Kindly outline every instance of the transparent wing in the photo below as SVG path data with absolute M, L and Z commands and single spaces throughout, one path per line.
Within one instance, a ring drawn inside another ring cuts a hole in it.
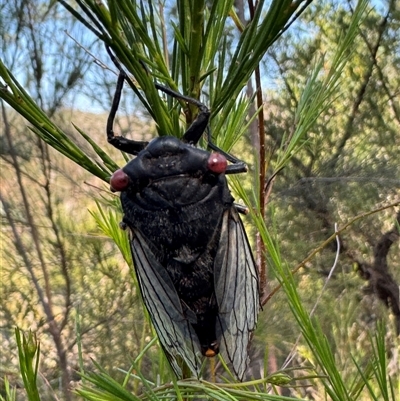
M 215 289 L 219 312 L 217 326 L 217 338 L 221 338 L 221 354 L 231 362 L 234 371 L 240 380 L 242 379 L 248 363 L 248 354 L 247 350 L 251 334 L 256 325 L 259 308 L 259 291 L 258 274 L 253 257 L 243 225 L 235 208 L 233 206 L 230 210 L 226 211 L 223 217 L 220 242 L 214 264 L 215 282 Z
M 162 346 L 168 358 L 173 369 L 178 377 L 182 377 L 182 370 L 178 361 L 183 359 L 193 374 L 198 378 L 201 365 L 200 357 L 201 353 L 198 338 L 190 324 L 189 317 L 185 317 L 180 299 L 166 270 L 160 263 L 148 246 L 144 237 L 138 230 L 131 230 L 131 247 L 136 271 L 144 302 L 148 311 Z M 195 314 L 191 314 L 190 319 L 195 318 Z

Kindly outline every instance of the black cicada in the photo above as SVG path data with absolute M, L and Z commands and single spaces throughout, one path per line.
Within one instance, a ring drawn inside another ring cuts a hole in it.
M 244 209 L 234 203 L 227 184 L 225 174 L 247 171 L 244 163 L 219 149 L 208 140 L 213 153 L 194 147 L 208 127 L 210 112 L 206 106 L 196 100 L 179 94 L 156 83 L 157 88 L 172 96 L 198 106 L 200 111 L 198 116 L 180 140 L 173 136 L 157 137 L 149 143 L 134 141 L 113 134 L 113 121 L 118 107 L 125 75 L 121 72 L 107 126 L 108 141 L 116 148 L 137 156 L 124 167 L 113 174 L 110 180 L 111 190 L 121 192 L 121 200 L 124 214 L 122 225 L 129 228 L 131 249 L 143 299 L 164 350 L 177 376 L 183 377 L 179 361 L 183 359 L 194 375 L 198 377 L 201 365 L 201 355 L 212 357 L 219 353 L 229 360 L 238 378 L 242 380 L 248 361 L 247 350 L 251 333 L 256 324 L 259 307 L 258 275 L 246 234 L 238 213 Z

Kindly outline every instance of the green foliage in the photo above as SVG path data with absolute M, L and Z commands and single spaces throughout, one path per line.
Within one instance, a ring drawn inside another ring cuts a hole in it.
M 4 377 L 4 397 L 1 393 L 0 396 L 0 400 L 3 401 L 16 401 L 16 391 L 15 387 L 11 387 L 10 383 L 7 378 L 8 377 Z
M 32 124 L 31 130 L 38 136 L 52 147 L 88 171 L 102 179 L 106 179 L 110 174 L 108 170 L 94 162 L 69 138 L 67 134 L 54 124 L 21 85 L 0 59 L 0 75 L 3 80 L 0 89 L 0 97 L 22 116 Z M 102 152 L 100 156 L 106 153 Z
M 288 401 L 296 401 L 296 398 L 268 394 L 263 391 L 263 387 L 269 383 L 275 383 L 281 385 L 287 382 L 288 375 L 279 374 L 260 380 L 255 380 L 243 383 L 212 383 L 204 380 L 196 381 L 188 379 L 179 381 L 173 380 L 173 382 L 157 386 L 143 378 L 143 376 L 138 372 L 145 390 L 145 395 L 141 397 L 137 397 L 129 392 L 99 367 L 100 373 L 92 374 L 86 378 L 94 387 L 85 386 L 77 391 L 84 398 L 90 401 L 101 400 L 110 400 L 117 399 L 122 401 L 145 400 L 176 400 L 197 399 L 210 400 L 233 401 L 247 399 L 245 400 Z M 259 388 L 255 392 L 254 388 Z
M 365 372 L 355 360 L 354 362 L 367 389 L 372 399 L 376 401 L 381 400 L 388 401 L 396 399 L 395 394 L 395 383 L 394 378 L 391 377 L 388 371 L 387 351 L 385 341 L 385 326 L 379 321 L 376 332 L 372 335 L 370 335 L 370 339 L 372 346 L 373 354 Z M 370 382 L 372 377 L 373 378 L 377 388 L 373 387 Z
M 30 330 L 26 336 L 20 329 L 16 328 L 15 333 L 18 349 L 20 366 L 20 370 L 27 396 L 29 401 L 40 401 L 39 392 L 37 386 L 37 381 L 40 352 L 40 345 L 35 336 Z
M 101 231 L 115 242 L 123 256 L 127 264 L 131 267 L 133 263 L 128 238 L 125 232 L 121 230 L 120 223 L 122 216 L 121 211 L 115 212 L 115 208 L 110 210 L 106 214 L 106 209 L 105 205 L 102 207 L 99 202 L 96 202 L 97 208 L 97 212 L 90 211 L 90 212 L 97 224 Z
M 266 13 L 264 1 L 260 1 L 251 21 L 242 32 L 235 52 L 231 57 L 229 70 L 224 74 L 226 63 L 226 20 L 233 11 L 233 1 L 223 2 L 215 2 L 210 9 L 205 9 L 205 1 L 193 2 L 183 0 L 177 2 L 178 23 L 174 25 L 174 43 L 171 54 L 167 44 L 171 38 L 166 35 L 167 30 L 163 13 L 156 13 L 157 3 L 152 1 L 145 3 L 133 1 L 108 3 L 108 9 L 104 4 L 94 1 L 77 1 L 81 8 L 85 12 L 85 16 L 79 14 L 63 1 L 66 7 L 112 49 L 119 60 L 135 78 L 135 82 L 142 92 L 143 96 L 134 88 L 145 108 L 157 123 L 160 136 L 179 131 L 179 110 L 169 104 L 169 110 L 158 94 L 153 82 L 154 77 L 177 91 L 181 85 L 184 94 L 198 99 L 205 79 L 215 75 L 208 87 L 213 119 L 218 117 L 221 122 L 215 124 L 219 129 L 228 118 L 239 94 L 268 48 L 286 28 L 300 3 L 293 7 L 291 1 L 272 1 Z M 189 110 L 186 123 L 193 121 L 193 110 Z M 229 132 L 224 132 L 224 136 L 229 136 Z M 219 60 L 219 64 L 215 64 L 215 59 Z
M 146 350 L 136 358 L 121 384 L 111 376 L 98 364 L 94 363 L 99 373 L 82 373 L 83 384 L 76 392 L 88 401 L 113 400 L 129 401 L 138 400 L 162 400 L 166 399 L 177 400 L 190 399 L 197 396 L 202 399 L 233 400 L 263 400 L 269 401 L 279 400 L 294 401 L 300 398 L 286 397 L 279 395 L 271 395 L 265 392 L 267 384 L 282 386 L 289 384 L 293 379 L 287 372 L 279 372 L 265 378 L 241 383 L 212 383 L 204 380 L 196 381 L 189 379 L 177 381 L 173 378 L 172 383 L 159 385 L 146 379 L 138 367 L 138 362 Z M 342 378 L 336 367 L 333 355 L 324 335 L 316 322 L 312 322 L 307 313 L 303 310 L 293 281 L 289 271 L 283 273 L 282 283 L 289 296 L 290 305 L 297 309 L 295 314 L 313 353 L 318 358 L 317 363 L 325 371 L 326 375 L 318 377 L 324 385 L 327 393 L 332 400 L 357 400 L 363 387 L 367 388 L 373 400 L 395 400 L 395 391 L 393 381 L 388 374 L 387 369 L 384 326 L 380 324 L 375 335 L 371 336 L 371 342 L 373 346 L 373 356 L 364 369 L 352 358 L 360 374 L 357 381 L 348 387 L 342 382 Z M 40 400 L 36 384 L 40 349 L 37 342 L 30 333 L 25 337 L 17 328 L 16 333 L 22 375 L 29 400 Z M 130 377 L 139 381 L 144 390 L 143 395 L 139 397 L 127 390 L 126 386 Z M 371 383 L 371 378 L 375 378 L 378 384 L 378 389 L 374 389 Z M 8 399 L 12 399 L 13 390 L 7 389 Z

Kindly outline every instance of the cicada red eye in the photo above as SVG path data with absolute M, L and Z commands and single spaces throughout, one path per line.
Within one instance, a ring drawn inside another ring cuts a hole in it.
M 110 181 L 110 185 L 112 190 L 115 191 L 122 191 L 128 187 L 130 181 L 128 176 L 122 169 L 118 169 L 120 170 L 115 171 L 113 175 L 111 176 Z
M 226 158 L 222 155 L 218 153 L 211 153 L 209 158 L 208 161 L 208 169 L 213 172 L 217 174 L 221 174 L 225 172 L 227 167 L 227 162 Z

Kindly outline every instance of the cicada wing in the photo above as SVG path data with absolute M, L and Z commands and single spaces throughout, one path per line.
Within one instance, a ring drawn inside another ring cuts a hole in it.
M 134 261 L 135 268 L 143 299 L 157 333 L 160 342 L 173 369 L 178 377 L 182 378 L 182 370 L 178 362 L 179 359 L 183 359 L 193 374 L 198 378 L 201 365 L 200 357 L 201 353 L 199 341 L 190 321 L 196 315 L 185 316 L 182 304 L 171 279 L 166 270 L 157 259 L 149 247 L 143 235 L 138 230 L 131 230 L 131 238 L 130 243 Z
M 244 228 L 236 209 L 233 207 L 224 213 L 221 230 L 221 235 L 214 266 L 215 290 L 218 307 L 217 338 L 221 338 L 221 354 L 231 362 L 234 371 L 239 379 L 242 379 L 248 363 L 248 347 L 251 333 L 255 328 L 260 305 L 259 300 L 259 290 L 258 273 Z

